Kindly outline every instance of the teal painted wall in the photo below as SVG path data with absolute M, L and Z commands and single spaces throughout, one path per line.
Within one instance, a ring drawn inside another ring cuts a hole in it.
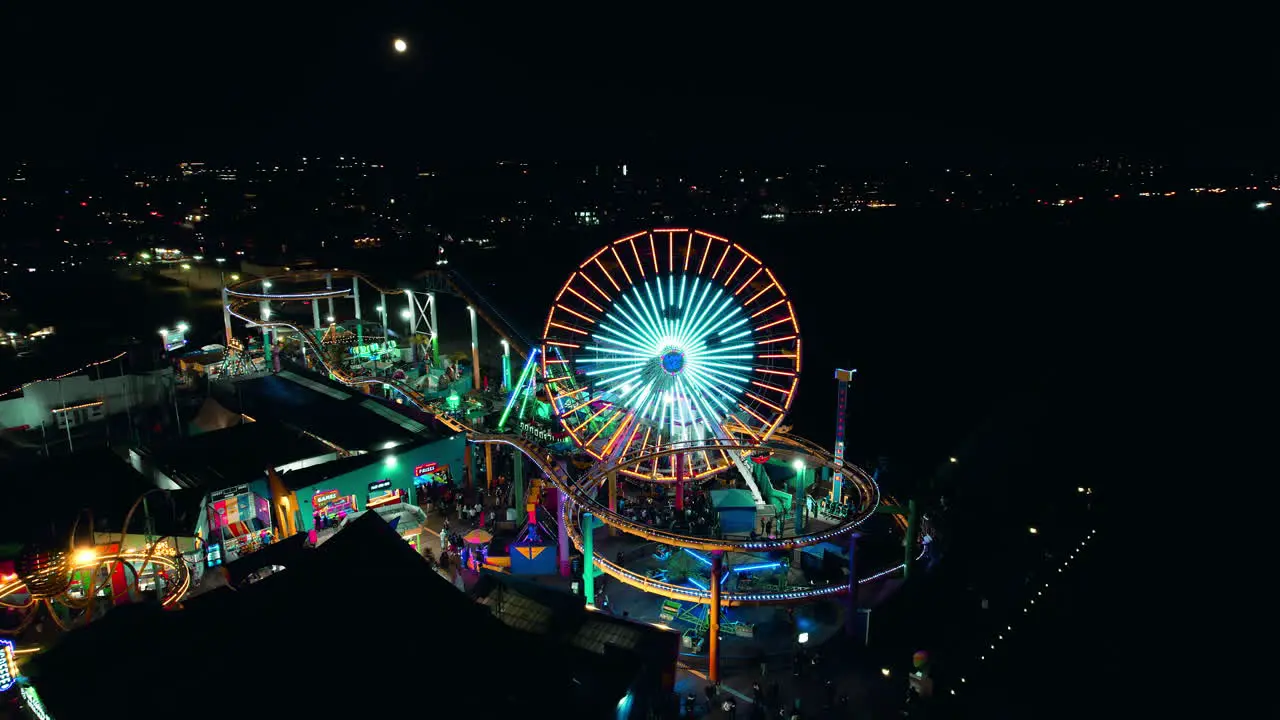
M 313 529 L 314 521 L 310 510 L 312 497 L 319 492 L 337 490 L 341 496 L 356 496 L 358 510 L 365 511 L 370 484 L 384 480 L 391 480 L 391 487 L 405 491 L 408 503 L 414 500 L 414 470 L 419 465 L 434 462 L 442 466 L 448 465 L 456 479 L 461 477 L 466 445 L 464 435 L 459 435 L 405 451 L 394 449 L 369 454 L 379 458 L 366 466 L 343 475 L 297 491 L 295 496 L 303 509 L 301 513 L 301 530 L 306 531 Z

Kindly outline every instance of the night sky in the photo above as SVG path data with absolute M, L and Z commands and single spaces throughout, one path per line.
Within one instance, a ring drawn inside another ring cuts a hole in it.
M 978 156 L 992 153 L 1027 160 L 1091 150 L 1148 150 L 1216 162 L 1274 156 L 1274 134 L 1263 131 L 1277 118 L 1265 88 L 1277 61 L 1259 60 L 1246 39 L 1221 35 L 1202 23 L 1194 35 L 1149 17 L 1134 25 L 1086 13 L 1055 18 L 937 14 L 932 7 L 891 19 L 868 9 L 822 5 L 805 14 L 780 5 L 696 15 L 653 4 L 620 9 L 598 5 L 553 15 L 523 5 L 394 3 L 278 4 L 258 2 L 183 6 L 157 13 L 123 12 L 108 5 L 79 4 L 5 9 L 0 24 L 0 56 L 6 69 L 6 125 L 23 137 L 10 151 L 71 157 L 348 151 L 399 153 L 425 158 L 599 156 L 665 152 L 709 160 L 746 154 L 834 159 L 894 154 Z M 390 49 L 396 35 L 410 41 L 410 53 L 398 57 Z

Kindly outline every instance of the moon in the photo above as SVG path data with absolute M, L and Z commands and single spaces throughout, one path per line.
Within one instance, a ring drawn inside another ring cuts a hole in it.
M 408 47 L 407 43 L 404 39 L 400 38 L 396 38 L 393 43 L 394 50 L 398 53 L 402 53 L 406 52 Z

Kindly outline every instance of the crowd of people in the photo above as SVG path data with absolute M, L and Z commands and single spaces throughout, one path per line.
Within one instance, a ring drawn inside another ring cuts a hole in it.
M 709 536 L 719 532 L 717 516 L 707 487 L 687 487 L 684 494 L 684 509 L 677 509 L 669 493 L 659 486 L 646 485 L 631 492 L 623 492 L 618 499 L 618 512 L 633 521 L 653 527 L 683 532 L 695 535 Z

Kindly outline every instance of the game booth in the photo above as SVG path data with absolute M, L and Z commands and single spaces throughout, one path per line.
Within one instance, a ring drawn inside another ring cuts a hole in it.
M 416 550 L 420 550 L 422 532 L 426 519 L 425 513 L 419 508 L 408 501 L 407 493 L 404 489 L 394 487 L 390 478 L 369 483 L 365 511 L 377 512 L 396 530 L 407 543 Z
M 356 495 L 342 495 L 338 489 L 317 489 L 311 499 L 312 509 L 313 529 L 318 531 L 338 527 L 347 516 L 356 512 L 358 508 Z
M 209 496 L 207 511 L 209 533 L 205 559 L 210 568 L 252 553 L 274 541 L 270 502 L 267 498 L 251 490 L 251 486 L 247 484 L 216 491 Z

